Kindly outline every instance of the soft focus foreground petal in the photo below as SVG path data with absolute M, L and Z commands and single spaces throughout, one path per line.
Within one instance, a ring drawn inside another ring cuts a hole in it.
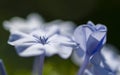
M 112 72 L 111 72 L 108 70 L 102 67 L 96 65 L 93 67 L 94 73 L 94 75 L 116 75 Z
M 94 74 L 97 75 L 115 75 L 115 71 L 112 71 L 112 70 L 106 62 L 106 61 L 103 56 L 103 54 L 102 56 L 100 52 L 96 52 L 98 53 L 95 53 L 93 57 L 91 58 L 91 62 L 93 65 L 92 64 L 93 72 Z
M 105 58 L 106 62 L 110 67 L 112 70 L 116 70 L 116 71 L 120 72 L 120 55 L 117 54 L 117 50 L 118 51 L 113 45 L 107 44 L 102 48 L 102 54 Z M 111 64 L 112 64 L 112 65 L 111 66 Z
M 19 45 L 15 46 L 16 49 L 18 54 L 23 57 L 27 57 L 36 56 L 40 55 L 44 53 L 44 49 L 46 48 L 42 47 L 44 46 L 40 44 L 36 44 L 34 45 Z
M 84 74 L 82 75 L 93 75 L 92 71 L 91 73 L 88 69 L 86 69 Z

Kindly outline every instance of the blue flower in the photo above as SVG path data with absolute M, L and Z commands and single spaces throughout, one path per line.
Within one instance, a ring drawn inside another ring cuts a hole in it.
M 16 31 L 10 35 L 10 37 L 8 41 L 9 44 L 15 46 L 15 48 L 16 48 L 19 55 L 24 57 L 35 56 L 45 53 L 46 56 L 51 56 L 55 54 L 59 54 L 60 56 L 64 58 L 68 58 L 70 55 L 72 51 L 72 48 L 70 47 L 66 47 L 62 45 L 63 42 L 63 44 L 68 42 L 71 41 L 70 39 L 64 36 L 57 34 L 57 30 L 50 30 L 46 31 L 40 30 L 36 30 L 29 34 L 21 33 L 23 32 Z
M 88 65 L 88 66 L 85 70 L 83 75 L 119 75 L 120 69 L 120 62 L 119 64 L 120 60 L 120 57 L 117 53 L 113 52 L 117 50 L 116 49 L 114 46 L 108 44 L 104 46 L 101 50 L 101 52 L 97 52 L 91 57 L 90 62 Z M 83 57 L 79 57 L 78 54 L 76 54 L 75 50 L 72 56 L 72 58 L 73 62 L 79 66 L 82 65 L 84 57 L 83 55 Z
M 1 59 L 0 61 L 0 75 L 7 75 L 4 65 Z
M 84 24 L 76 28 L 74 32 L 75 41 L 78 43 L 79 49 L 78 49 L 80 53 L 82 51 L 84 53 L 85 57 L 83 65 L 81 68 L 81 69 L 78 73 L 78 75 L 82 75 L 89 62 L 90 57 L 96 53 L 96 52 L 100 51 L 104 44 L 105 44 L 106 40 L 106 34 L 107 30 L 106 26 L 101 24 L 97 24 L 96 26 L 90 21 L 86 24 Z
M 28 34 L 18 31 L 16 31 L 12 32 L 8 41 L 9 44 L 15 46 L 16 49 L 18 54 L 23 57 L 37 56 L 36 57 L 36 59 L 37 61 L 40 60 L 40 63 L 39 64 L 41 65 L 37 66 L 35 66 L 37 65 L 38 65 L 38 62 L 36 62 L 34 63 L 37 64 L 34 66 L 39 69 L 38 73 L 39 71 L 39 75 L 43 74 L 42 73 L 42 68 L 45 55 L 46 56 L 51 56 L 55 54 L 57 54 L 61 57 L 65 59 L 69 57 L 71 55 L 72 51 L 72 47 L 68 47 L 63 45 L 63 44 L 67 44 L 72 40 L 67 37 L 63 35 L 61 35 L 59 34 L 59 30 L 52 28 L 47 28 L 47 31 L 46 28 L 43 29 L 38 29 Z
M 44 21 L 38 14 L 30 14 L 29 16 L 28 14 L 27 20 L 21 19 L 23 18 L 15 17 L 13 18 L 9 21 L 4 21 L 4 23 L 3 24 L 5 29 L 10 31 L 11 34 L 10 35 L 8 42 L 9 44 L 14 46 L 15 47 L 17 52 L 19 56 L 26 57 L 36 56 L 35 57 L 35 61 L 33 69 L 33 75 L 34 75 L 36 70 L 37 70 L 38 74 L 42 75 L 42 68 L 45 55 L 46 56 L 51 56 L 55 54 L 57 54 L 61 57 L 65 59 L 66 59 L 71 55 L 72 51 L 72 47 L 69 46 L 74 44 L 72 42 L 71 35 L 69 34 L 72 34 L 74 28 L 73 25 L 74 25 L 73 23 L 68 21 L 67 22 L 61 21 L 63 20 L 58 20 L 46 23 Z M 39 66 L 37 65 L 40 64 Z

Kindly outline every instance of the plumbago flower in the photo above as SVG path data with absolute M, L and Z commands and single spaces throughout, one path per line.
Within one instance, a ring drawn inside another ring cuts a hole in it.
M 40 15 L 35 13 L 31 13 L 33 14 L 29 14 L 27 17 L 27 20 L 25 20 L 22 18 L 18 17 L 14 17 L 9 21 L 5 21 L 3 22 L 3 26 L 5 29 L 10 31 L 10 33 L 11 33 L 17 30 L 18 31 L 20 31 L 26 33 L 30 33 L 30 32 L 40 28 L 44 28 L 45 25 L 47 28 L 51 28 L 52 25 L 52 28 L 56 28 L 59 29 L 60 33 L 64 34 L 65 35 L 69 35 L 70 36 L 72 34 L 75 27 L 75 24 L 74 23 L 70 21 L 56 20 L 46 23 Z
M 40 60 L 39 73 L 40 71 L 39 75 L 42 75 L 42 67 L 45 55 L 46 56 L 51 56 L 55 54 L 57 54 L 61 56 L 61 57 L 65 59 L 69 57 L 71 55 L 72 51 L 72 47 L 67 47 L 61 44 L 66 44 L 72 40 L 68 38 L 68 37 L 60 35 L 58 32 L 59 32 L 58 29 L 51 28 L 46 30 L 46 28 L 43 29 L 38 29 L 28 34 L 18 31 L 12 32 L 8 41 L 9 44 L 15 46 L 16 49 L 18 54 L 23 57 L 38 56 L 39 56 Z
M 12 19 L 9 21 L 4 21 L 4 23 L 3 24 L 5 29 L 10 31 L 11 34 L 9 39 L 8 42 L 10 44 L 14 46 L 15 46 L 16 49 L 18 54 L 23 57 L 26 57 L 35 56 L 35 59 L 33 67 L 33 75 L 35 75 L 35 73 L 39 72 L 39 74 L 42 74 L 42 67 L 43 63 L 44 59 L 44 56 L 51 56 L 55 54 L 57 54 L 61 56 L 61 57 L 65 59 L 69 57 L 72 51 L 72 48 L 70 46 L 68 47 L 63 46 L 62 43 L 66 44 L 66 45 L 70 43 L 71 41 L 70 35 L 68 34 L 71 34 L 74 28 L 73 23 L 69 21 L 66 22 L 61 20 L 56 20 L 51 22 L 45 23 L 44 24 L 44 20 L 37 14 L 30 14 L 29 16 L 28 14 L 27 20 L 22 19 L 18 17 L 16 17 Z M 40 65 L 41 67 L 39 67 Z
M 4 65 L 1 59 L 0 60 L 0 75 L 7 75 Z
M 78 75 L 83 75 L 84 71 L 86 68 L 88 64 L 91 57 L 91 55 L 92 57 L 95 53 L 100 52 L 101 48 L 102 48 L 106 41 L 106 34 L 107 30 L 106 26 L 105 26 L 101 24 L 97 24 L 96 27 L 90 20 L 88 23 L 80 26 L 75 29 L 74 34 L 75 40 L 78 44 L 78 46 L 77 50 L 81 51 L 78 53 L 82 52 L 85 53 L 81 56 L 85 55 L 85 58 L 82 66 L 81 67 L 81 68 L 78 73 Z
M 22 18 L 18 17 L 14 17 L 9 21 L 5 21 L 4 20 L 3 25 L 5 29 L 10 31 L 10 33 L 11 33 L 17 30 L 18 31 L 24 32 L 25 33 L 29 33 L 34 30 L 38 28 L 41 28 L 43 26 L 44 20 L 43 21 L 42 17 L 35 13 L 34 13 L 32 14 L 31 14 L 27 16 L 27 20 L 25 20 Z
M 84 75 L 119 75 L 120 73 L 120 62 L 119 64 L 120 60 L 120 56 L 116 53 L 113 51 L 117 51 L 115 47 L 109 44 L 107 44 L 100 50 L 102 51 L 95 54 L 94 55 L 91 60 L 90 62 L 92 63 L 89 63 L 87 68 L 86 69 L 84 73 Z M 83 55 L 83 57 L 79 57 L 78 54 L 76 54 L 75 50 L 72 56 L 72 60 L 75 64 L 79 66 L 82 65 L 84 57 Z

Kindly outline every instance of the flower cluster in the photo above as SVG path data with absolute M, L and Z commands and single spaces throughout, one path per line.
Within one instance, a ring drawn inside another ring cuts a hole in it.
M 33 66 L 33 70 L 32 74 L 35 75 L 42 75 L 42 73 L 44 62 L 45 56 L 52 56 L 56 54 L 58 54 L 61 58 L 65 59 L 69 58 L 72 53 L 74 57 L 72 58 L 74 61 L 80 61 L 79 64 L 80 64 L 80 68 L 78 71 L 77 75 L 117 75 L 118 71 L 115 64 L 113 67 L 109 62 L 109 58 L 105 58 L 104 50 L 102 50 L 106 42 L 107 28 L 105 25 L 99 24 L 96 25 L 94 24 L 90 21 L 86 24 L 81 25 L 75 28 L 75 24 L 72 22 L 68 21 L 56 20 L 51 22 L 47 22 L 47 24 L 42 18 L 42 17 L 37 14 L 30 14 L 27 18 L 27 20 L 17 17 L 12 18 L 10 21 L 4 21 L 3 25 L 6 30 L 10 31 L 10 36 L 8 41 L 8 45 L 9 44 L 15 47 L 16 51 L 20 57 L 29 57 L 34 56 L 35 58 L 35 60 Z M 111 57 L 114 54 L 110 55 Z M 3 74 L 1 75 L 5 75 L 7 74 Z M 118 62 L 117 59 L 116 62 Z M 120 65 L 119 62 L 118 65 Z M 74 55 L 75 53 L 75 57 Z

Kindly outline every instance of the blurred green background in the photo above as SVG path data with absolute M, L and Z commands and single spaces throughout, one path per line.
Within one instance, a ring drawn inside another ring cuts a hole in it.
M 3 59 L 8 75 L 32 75 L 29 73 L 31 73 L 33 61 L 33 57 L 29 58 L 23 58 L 18 56 L 13 47 L 7 44 L 7 41 L 9 36 L 9 32 L 3 29 L 2 23 L 4 20 L 8 20 L 15 16 L 17 16 L 25 18 L 28 14 L 36 12 L 43 16 L 43 18 L 47 21 L 51 21 L 56 19 L 69 20 L 73 21 L 74 22 L 78 25 L 85 23 L 89 20 L 93 21 L 96 25 L 96 23 L 100 23 L 105 24 L 108 28 L 108 38 L 107 43 L 110 43 L 114 45 L 119 49 L 120 49 L 120 26 L 120 0 L 0 0 L 0 58 Z M 64 60 L 57 56 L 52 56 L 54 57 L 50 57 L 45 60 L 44 75 L 75 75 L 78 69 L 78 67 L 72 63 L 70 59 L 68 60 Z

